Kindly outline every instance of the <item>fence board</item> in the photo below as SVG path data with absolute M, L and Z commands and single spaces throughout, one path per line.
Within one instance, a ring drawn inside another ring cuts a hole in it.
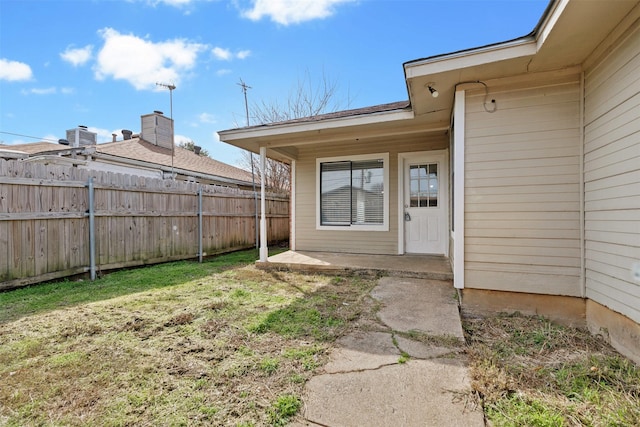
M 198 198 L 199 184 L 155 179 L 66 167 L 0 159 L 0 290 L 89 271 L 89 257 L 88 180 L 91 175 L 94 180 L 94 194 L 96 265 L 97 271 L 198 257 Z M 203 236 L 203 256 L 255 246 L 255 206 L 253 192 L 206 185 L 202 187 Z M 268 235 L 271 242 L 289 239 L 289 201 L 287 197 L 269 195 L 266 206 Z

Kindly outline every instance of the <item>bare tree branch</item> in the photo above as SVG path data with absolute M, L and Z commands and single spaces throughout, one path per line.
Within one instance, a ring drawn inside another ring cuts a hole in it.
M 318 115 L 349 108 L 351 100 L 341 101 L 336 99 L 339 87 L 336 80 L 331 79 L 323 72 L 320 80 L 315 85 L 312 81 L 309 70 L 306 70 L 302 77 L 298 79 L 297 84 L 290 93 L 284 104 L 274 101 L 261 101 L 252 105 L 250 109 L 251 123 L 254 125 L 280 122 L 307 117 L 314 117 Z M 289 165 L 272 159 L 267 159 L 265 171 L 264 183 L 271 191 L 289 193 L 291 185 L 291 171 Z M 249 152 L 244 152 L 240 161 L 241 167 L 251 171 L 251 156 Z M 253 156 L 253 163 L 254 170 L 258 179 L 262 180 L 259 157 Z

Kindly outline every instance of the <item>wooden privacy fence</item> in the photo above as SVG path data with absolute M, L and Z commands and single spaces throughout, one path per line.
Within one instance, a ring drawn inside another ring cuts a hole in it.
M 126 267 L 199 257 L 255 246 L 256 232 L 254 192 L 230 188 L 93 171 L 71 167 L 0 159 L 0 290 L 78 274 Z M 289 198 L 277 195 L 267 195 L 266 210 L 269 243 L 289 238 Z

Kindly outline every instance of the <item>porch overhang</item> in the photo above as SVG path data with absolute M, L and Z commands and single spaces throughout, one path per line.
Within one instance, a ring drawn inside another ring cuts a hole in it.
M 278 123 L 228 130 L 219 132 L 220 140 L 241 148 L 254 152 L 259 152 L 260 147 L 266 147 L 268 156 L 287 163 L 296 159 L 299 148 L 307 145 L 357 141 L 364 144 L 372 140 L 401 135 L 418 138 L 433 133 L 446 131 L 449 126 L 449 119 L 434 123 L 429 117 L 416 118 L 407 101 L 394 103 L 335 113 L 309 118 Z

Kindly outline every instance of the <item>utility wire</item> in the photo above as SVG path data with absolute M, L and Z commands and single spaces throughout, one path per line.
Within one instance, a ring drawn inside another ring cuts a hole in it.
M 5 134 L 9 135 L 22 137 L 35 139 L 43 141 L 58 142 L 58 140 L 50 139 L 51 138 L 38 137 L 27 135 L 16 133 L 8 132 L 4 131 L 0 131 L 0 134 Z

